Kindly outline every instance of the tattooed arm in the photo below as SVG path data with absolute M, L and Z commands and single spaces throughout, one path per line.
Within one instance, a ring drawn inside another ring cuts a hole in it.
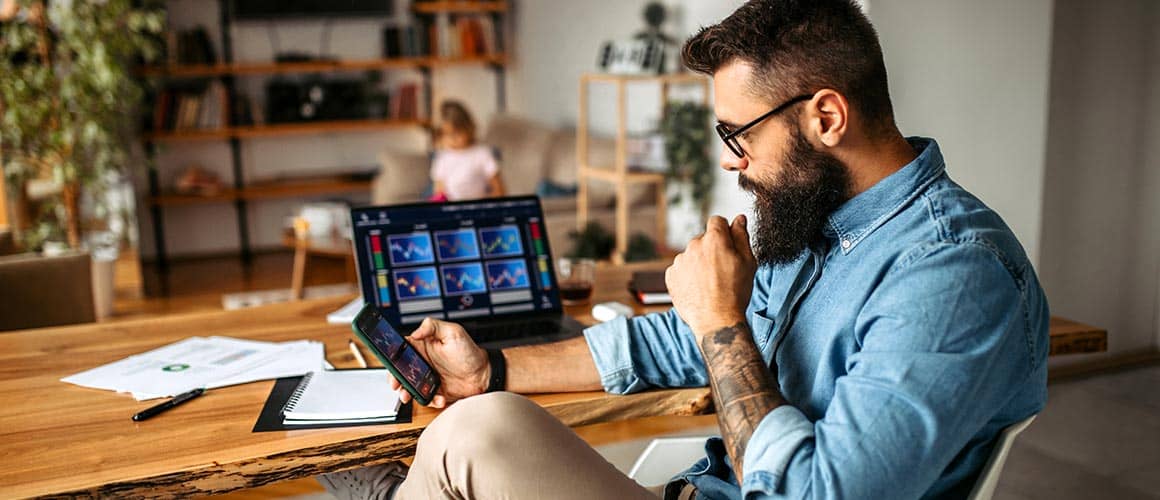
M 786 403 L 779 391 L 773 374 L 766 366 L 754 341 L 748 323 L 740 322 L 703 335 L 700 339 L 700 345 L 707 367 L 720 429 L 737 478 L 741 481 L 746 445 L 757 427 L 768 413 Z
M 785 402 L 777 387 L 776 378 L 765 364 L 754 341 L 744 313 L 751 296 L 756 264 L 749 242 L 745 216 L 738 216 L 730 226 L 720 216 L 709 219 L 704 235 L 692 240 L 666 272 L 666 282 L 677 312 L 694 333 L 706 364 L 721 431 L 737 477 L 741 482 L 745 447 L 754 431 L 767 414 Z

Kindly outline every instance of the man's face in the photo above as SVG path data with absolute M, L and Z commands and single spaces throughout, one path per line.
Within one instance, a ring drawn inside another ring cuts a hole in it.
M 762 121 L 737 138 L 746 155 L 740 159 L 722 143 L 722 168 L 738 172 L 738 185 L 754 196 L 755 227 L 753 239 L 754 254 L 760 264 L 782 264 L 794 260 L 811 243 L 819 239 L 827 217 L 848 198 L 850 180 L 847 168 L 831 154 L 813 148 L 801 128 L 800 121 L 786 120 L 782 114 Z M 722 67 L 714 76 L 715 110 L 719 121 L 736 130 L 779 104 L 753 96 L 748 83 L 753 76 L 752 68 L 746 63 L 735 62 Z M 786 109 L 785 115 L 795 117 L 808 102 Z

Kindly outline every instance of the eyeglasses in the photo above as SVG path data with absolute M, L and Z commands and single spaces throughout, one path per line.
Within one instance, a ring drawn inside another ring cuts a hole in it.
M 793 98 L 776 107 L 748 123 L 735 130 L 731 130 L 729 126 L 722 123 L 718 123 L 715 128 L 721 139 L 736 156 L 740 159 L 745 157 L 746 153 L 737 139 L 738 136 L 763 121 L 783 111 L 793 105 L 813 98 L 814 94 L 804 94 Z

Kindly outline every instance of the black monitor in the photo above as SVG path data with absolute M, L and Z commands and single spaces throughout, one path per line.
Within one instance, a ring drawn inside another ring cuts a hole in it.
M 376 304 L 384 317 L 394 325 L 416 324 L 428 316 L 455 321 L 478 318 L 535 313 L 562 313 L 541 206 L 538 198 L 529 196 L 458 202 L 414 204 L 352 209 L 353 236 L 360 288 L 365 301 Z

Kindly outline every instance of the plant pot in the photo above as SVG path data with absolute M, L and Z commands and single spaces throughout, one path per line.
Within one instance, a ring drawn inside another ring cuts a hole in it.
M 17 245 L 23 246 L 24 240 L 24 233 L 32 227 L 32 210 L 31 203 L 24 188 L 23 184 L 15 185 L 11 185 L 10 180 L 5 183 L 6 194 L 5 198 L 8 221 Z
M 667 213 L 667 228 L 666 243 L 669 248 L 678 249 L 684 249 L 690 240 L 703 232 L 705 227 L 705 219 L 701 211 L 699 204 L 695 202 L 692 196 L 692 185 L 687 182 L 670 182 L 667 186 L 667 195 L 670 200 L 679 193 L 679 200 L 670 204 Z
M 98 258 L 94 256 L 91 269 L 93 299 L 97 322 L 111 317 L 114 311 L 115 283 L 114 283 L 116 259 Z

